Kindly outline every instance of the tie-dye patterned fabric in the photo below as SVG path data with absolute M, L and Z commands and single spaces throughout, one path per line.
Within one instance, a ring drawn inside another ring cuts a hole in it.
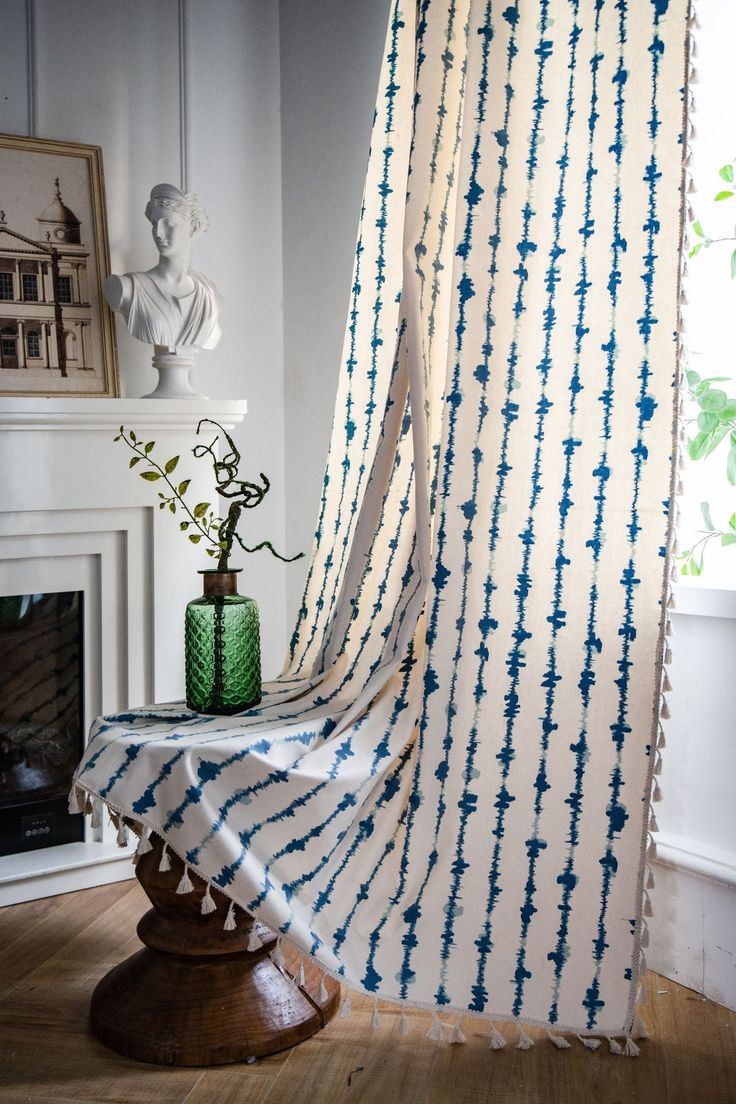
M 258 710 L 232 718 L 198 716 L 175 704 L 98 720 L 77 780 L 89 793 L 158 833 L 198 872 L 355 988 L 386 998 L 578 1032 L 617 1034 L 631 1030 L 640 964 L 644 854 L 660 685 L 665 574 L 668 568 L 681 193 L 681 136 L 687 11 L 683 0 L 424 0 L 416 7 L 404 0 L 391 11 L 362 210 L 336 412 L 311 566 L 287 665 Z

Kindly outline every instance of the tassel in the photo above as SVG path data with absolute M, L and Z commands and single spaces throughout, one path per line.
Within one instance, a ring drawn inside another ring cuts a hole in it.
M 328 1001 L 329 995 L 325 983 L 325 975 L 323 975 L 318 993 L 318 1002 L 320 1005 L 324 1004 Z
M 693 37 L 691 35 L 689 45 L 689 57 L 694 58 L 698 56 L 697 40 Z
M 635 1044 L 631 1036 L 627 1036 L 623 1051 L 624 1056 L 635 1057 L 640 1055 L 640 1048 Z
M 645 923 L 642 928 L 640 943 L 640 947 L 645 949 L 649 947 L 649 932 L 648 928 Z
M 648 970 L 646 956 L 642 953 L 640 956 L 639 970 L 642 977 Z
M 669 594 L 667 601 L 667 608 L 672 610 L 676 609 L 676 600 L 673 590 Z M 679 508 L 676 504 L 675 509 L 675 513 L 678 518 L 679 516 Z
M 207 883 L 204 895 L 202 899 L 200 909 L 201 915 L 208 915 L 216 911 L 217 906 L 211 895 L 210 885 Z
M 504 1049 L 507 1045 L 507 1040 L 493 1024 L 491 1024 L 491 1031 L 489 1049 L 496 1050 Z
M 647 999 L 644 983 L 640 980 L 638 983 L 637 989 L 636 1004 L 642 1004 L 646 1003 Z
M 657 856 L 657 852 L 656 845 L 654 840 L 650 838 L 649 843 L 647 848 L 646 857 L 648 861 L 655 860 Z
M 668 665 L 672 663 L 672 651 L 670 646 L 666 644 L 664 654 L 664 663 Z
M 74 785 L 69 793 L 68 802 L 68 812 L 73 815 L 82 813 L 84 811 L 83 790 L 82 792 L 79 786 Z
M 634 1020 L 633 1034 L 638 1038 L 644 1039 L 649 1038 L 649 1033 L 641 1017 L 637 1014 Z
M 644 896 L 644 901 L 643 906 L 642 915 L 646 917 L 653 917 L 653 911 L 650 898 L 648 892 L 645 891 Z
M 304 965 L 301 960 L 300 963 L 297 978 L 297 986 L 300 988 L 304 988 L 306 983 Z
M 164 844 L 158 870 L 164 873 L 171 870 L 171 864 L 168 849 L 168 845 Z
M 693 10 L 691 15 L 689 19 L 689 27 L 696 30 L 701 28 L 701 25 L 699 19 L 695 10 Z M 694 41 L 691 37 L 691 42 Z
M 124 818 L 121 814 L 118 825 L 117 838 L 117 843 L 119 847 L 126 847 L 129 841 L 129 836 L 127 827 Z
M 405 1011 L 402 1007 L 399 1023 L 398 1032 L 399 1036 L 406 1036 L 409 1030 L 408 1023 L 408 1019 Z
M 371 1021 L 371 1029 L 374 1030 L 378 1029 L 380 1026 L 380 1014 L 378 1008 L 377 998 L 375 998 L 374 1003 Z
M 559 1049 L 567 1049 L 571 1047 L 569 1041 L 562 1036 L 554 1034 L 548 1029 L 547 1033 L 549 1040 Z
M 671 715 L 668 703 L 666 698 L 662 697 L 662 698 L 659 716 L 663 719 L 670 719 Z
M 228 931 L 236 930 L 235 911 L 234 913 L 235 905 L 231 900 L 223 926 L 223 930 Z
M 350 994 L 347 990 L 339 1014 L 340 1018 L 346 1019 L 351 1016 L 351 1009 Z
M 622 1054 L 622 1050 L 621 1046 L 615 1038 L 611 1037 L 609 1039 L 609 1044 L 610 1052 L 618 1055 Z
M 261 940 L 258 934 L 254 923 L 249 934 L 247 946 L 247 951 L 252 953 L 260 949 L 263 945 Z
M 694 67 L 690 69 L 688 85 L 693 86 L 698 85 L 700 81 L 698 74 Z M 690 129 L 689 134 L 690 139 L 693 139 L 697 137 L 697 131 L 693 124 Z
M 102 827 L 102 803 L 100 799 L 94 799 L 92 805 L 91 821 L 90 822 L 92 828 L 95 829 Z
M 666 741 L 665 732 L 663 727 L 660 722 L 658 730 L 658 737 L 656 745 L 657 749 L 664 748 L 666 745 Z
M 451 1025 L 449 1042 L 452 1044 L 463 1044 L 467 1043 L 467 1039 L 458 1023 Z
M 84 802 L 84 811 L 83 809 L 85 815 L 91 815 L 93 808 L 93 802 L 90 794 L 86 794 Z
M 432 1011 L 432 1024 L 428 1032 L 426 1037 L 431 1040 L 439 1041 L 444 1039 L 444 1030 L 436 1011 Z
M 176 890 L 176 895 L 183 895 L 192 891 L 194 887 L 189 876 L 189 867 L 185 864 L 182 876 Z
M 662 792 L 658 782 L 655 777 L 651 798 L 652 803 L 660 803 L 662 800 Z
M 658 832 L 658 823 L 656 819 L 655 814 L 653 812 L 650 814 L 649 829 L 652 832 Z
M 138 859 L 144 854 L 149 852 L 153 849 L 149 839 L 150 829 L 143 828 L 135 852 L 135 858 Z
M 577 1037 L 584 1047 L 594 1051 L 598 1049 L 601 1044 L 601 1040 L 598 1038 L 587 1036 L 583 1036 L 578 1034 Z
M 653 872 L 651 869 L 648 869 L 648 874 L 646 884 L 646 888 L 650 890 L 655 887 L 655 880 Z
M 516 1049 L 523 1050 L 528 1050 L 534 1045 L 533 1041 L 529 1035 L 525 1032 L 524 1028 L 520 1026 L 519 1029 L 519 1037 L 516 1045 Z
M 697 190 L 694 184 L 692 177 L 691 177 L 687 186 L 686 193 L 690 195 L 695 194 Z
M 656 753 L 655 762 L 653 769 L 653 776 L 660 776 L 662 771 L 662 758 L 660 753 L 657 749 Z
M 663 692 L 672 692 L 672 686 L 668 674 L 669 673 L 664 669 L 661 688 Z

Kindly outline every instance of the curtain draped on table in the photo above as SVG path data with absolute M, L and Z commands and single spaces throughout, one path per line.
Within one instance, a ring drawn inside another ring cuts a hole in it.
M 687 0 L 448 0 L 400 0 L 391 9 L 362 208 L 334 425 L 311 563 L 287 664 L 257 710 L 230 718 L 200 716 L 174 704 L 99 719 L 77 776 L 79 790 L 161 836 L 191 867 L 355 989 L 396 1001 L 586 1034 L 632 1034 L 645 930 L 643 895 L 672 539 L 672 507 Z

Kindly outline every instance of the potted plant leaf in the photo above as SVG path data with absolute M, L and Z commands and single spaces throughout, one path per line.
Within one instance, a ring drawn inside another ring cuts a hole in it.
M 237 593 L 237 575 L 241 569 L 231 567 L 230 559 L 234 546 L 249 554 L 266 548 L 274 557 L 288 563 L 303 556 L 283 557 L 267 539 L 249 548 L 237 531 L 244 511 L 258 507 L 270 488 L 269 479 L 261 472 L 257 483 L 239 478 L 241 456 L 230 435 L 215 421 L 205 418 L 197 424 L 198 437 L 204 426 L 214 427 L 217 432 L 211 443 L 199 442 L 192 450 L 194 457 L 211 460 L 216 494 L 228 504 L 223 518 L 207 500 L 192 505 L 186 497 L 191 480 L 176 477 L 180 456 L 174 456 L 160 464 L 154 457 L 155 441 L 144 442 L 134 431 L 121 426 L 116 441 L 123 441 L 131 451 L 130 469 L 142 465 L 138 475 L 148 482 L 162 482 L 166 490 L 158 490 L 159 508 L 178 516 L 180 529 L 192 544 L 206 543 L 206 553 L 217 561 L 215 568 L 203 569 L 203 595 L 187 604 L 185 619 L 186 706 L 198 712 L 217 715 L 235 714 L 256 706 L 261 701 L 261 676 L 259 610 L 255 600 Z M 217 452 L 221 436 L 227 446 L 221 459 Z

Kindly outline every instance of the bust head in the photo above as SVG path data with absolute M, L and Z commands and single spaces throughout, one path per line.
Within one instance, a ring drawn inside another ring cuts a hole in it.
M 179 254 L 188 250 L 191 239 L 203 233 L 207 227 L 207 215 L 194 194 L 182 191 L 173 184 L 157 184 L 152 190 L 145 211 L 146 216 L 152 224 L 152 232 L 158 251 L 163 256 Z

